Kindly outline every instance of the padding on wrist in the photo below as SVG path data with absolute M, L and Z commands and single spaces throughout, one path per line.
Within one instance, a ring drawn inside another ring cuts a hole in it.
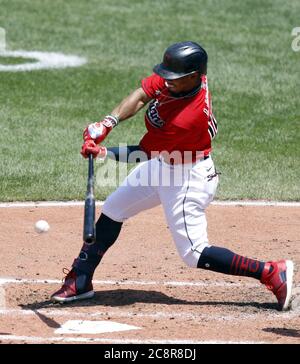
M 103 120 L 103 126 L 104 124 L 107 128 L 111 129 L 115 127 L 119 122 L 119 120 L 117 116 L 109 115 L 107 115 Z

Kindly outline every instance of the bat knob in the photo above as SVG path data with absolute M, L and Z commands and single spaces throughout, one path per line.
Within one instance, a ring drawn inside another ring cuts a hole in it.
M 89 234 L 85 236 L 84 239 L 85 243 L 88 244 L 93 244 L 95 241 L 95 236 L 93 234 Z

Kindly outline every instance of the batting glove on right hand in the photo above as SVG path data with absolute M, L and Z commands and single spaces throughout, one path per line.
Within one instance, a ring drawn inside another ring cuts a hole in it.
M 118 118 L 114 116 L 110 115 L 108 115 L 100 122 L 93 123 L 89 125 L 84 129 L 83 136 L 84 141 L 89 140 L 94 140 L 96 144 L 100 144 L 106 137 L 109 133 L 118 123 Z
M 94 140 L 87 140 L 83 143 L 82 147 L 81 152 L 80 152 L 83 157 L 86 158 L 91 154 L 93 155 L 93 158 L 98 158 L 105 159 L 107 154 L 107 149 L 106 147 L 97 145 Z

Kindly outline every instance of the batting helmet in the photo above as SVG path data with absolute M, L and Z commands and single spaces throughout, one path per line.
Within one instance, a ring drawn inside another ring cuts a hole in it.
M 182 77 L 198 71 L 202 74 L 206 74 L 207 70 L 207 61 L 208 57 L 206 51 L 198 44 L 194 42 L 189 41 L 185 42 L 176 43 L 167 48 L 164 54 L 163 61 L 162 63 L 156 65 L 153 69 L 154 72 L 164 78 L 170 80 L 180 78 Z

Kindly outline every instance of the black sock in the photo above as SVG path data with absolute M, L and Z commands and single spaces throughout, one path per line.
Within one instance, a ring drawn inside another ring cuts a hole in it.
M 92 276 L 96 268 L 100 262 L 102 258 L 105 253 L 113 244 L 117 239 L 121 230 L 122 224 L 121 222 L 117 222 L 111 219 L 102 213 L 96 224 L 96 241 L 92 244 L 88 244 L 84 243 L 79 255 L 74 261 L 73 268 L 77 269 L 83 272 Z
M 238 255 L 227 249 L 212 246 L 206 248 L 203 250 L 199 259 L 197 267 L 222 273 L 226 274 L 252 277 L 260 280 L 265 263 L 263 262 L 252 259 Z

